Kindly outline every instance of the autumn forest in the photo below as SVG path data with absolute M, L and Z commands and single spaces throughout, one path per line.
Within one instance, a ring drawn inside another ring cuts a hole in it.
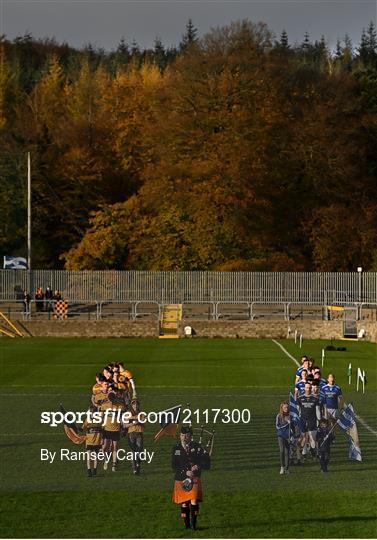
M 377 270 L 377 37 L 373 22 L 363 31 L 358 44 L 346 36 L 330 49 L 325 37 L 315 42 L 304 31 L 302 43 L 291 43 L 285 31 L 275 37 L 265 24 L 244 20 L 213 30 L 201 38 L 190 20 L 178 46 L 167 48 L 159 38 L 152 49 L 144 49 L 123 39 L 114 51 L 106 51 L 89 45 L 79 50 L 51 39 L 39 40 L 28 34 L 13 40 L 0 39 L 0 255 L 26 255 L 26 152 L 31 152 L 32 170 L 33 268 L 172 270 L 255 270 L 286 271 L 311 270 L 350 271 L 361 265 L 366 270 Z

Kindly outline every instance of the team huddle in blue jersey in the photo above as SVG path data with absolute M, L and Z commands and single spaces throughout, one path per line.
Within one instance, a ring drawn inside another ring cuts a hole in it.
M 291 402 L 281 402 L 276 419 L 276 428 L 278 439 L 280 455 L 280 474 L 289 474 L 289 466 L 293 464 L 300 465 L 304 463 L 308 456 L 319 460 L 321 472 L 326 473 L 330 457 L 330 448 L 334 439 L 333 428 L 338 417 L 339 411 L 344 405 L 341 387 L 335 384 L 335 378 L 333 374 L 329 374 L 327 379 L 322 378 L 321 370 L 310 357 L 303 356 L 301 366 L 296 370 L 294 393 L 291 397 Z

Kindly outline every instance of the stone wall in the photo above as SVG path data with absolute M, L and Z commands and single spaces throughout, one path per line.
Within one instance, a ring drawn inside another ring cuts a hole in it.
M 305 339 L 328 339 L 332 338 L 339 339 L 343 337 L 343 325 L 342 321 L 323 321 L 319 319 L 308 319 L 297 321 L 288 321 L 273 319 L 260 319 L 252 321 L 208 321 L 188 320 L 183 320 L 180 330 L 180 334 L 183 335 L 184 326 L 192 326 L 195 335 L 199 337 L 258 338 L 286 338 L 289 332 L 292 337 L 296 329 Z
M 365 330 L 365 341 L 375 342 L 376 344 L 377 340 L 377 323 L 375 322 L 369 321 L 363 320 L 365 321 L 358 321 L 357 324 L 357 328 L 358 334 L 362 328 L 363 329 Z
M 341 339 L 343 335 L 343 324 L 342 320 L 324 321 L 317 319 L 307 319 L 288 322 L 280 319 L 269 319 L 265 318 L 252 321 L 228 321 L 222 320 L 216 321 L 208 320 L 186 319 L 180 323 L 179 335 L 184 336 L 184 326 L 192 326 L 195 336 L 213 338 L 217 337 L 232 338 L 287 338 L 288 332 L 292 337 L 296 329 L 305 339 Z M 19 325 L 32 336 L 65 337 L 158 337 L 159 331 L 157 320 L 148 320 L 124 321 L 118 320 L 82 321 L 78 320 L 56 321 L 35 321 L 20 321 Z M 377 322 L 363 320 L 358 323 L 358 331 L 363 327 L 366 333 L 365 341 L 377 342 Z
M 67 320 L 65 321 L 44 321 L 46 322 L 34 321 L 22 322 L 22 326 L 33 336 L 60 337 L 130 337 L 158 337 L 158 322 L 155 320 L 142 321 L 144 320 L 128 321 L 115 320 L 109 321 L 83 321 Z

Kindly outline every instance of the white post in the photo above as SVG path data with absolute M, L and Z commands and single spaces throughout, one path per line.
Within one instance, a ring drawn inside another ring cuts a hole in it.
M 352 373 L 352 365 L 353 364 L 349 363 L 348 370 L 348 377 L 349 385 L 351 385 Z
M 27 239 L 28 261 L 28 270 L 31 270 L 31 162 L 30 151 L 27 154 Z
M 294 335 L 294 341 L 296 345 L 297 342 L 297 330 L 296 328 Z
M 359 303 L 362 302 L 362 267 L 357 267 L 357 271 L 359 276 L 359 283 L 358 287 L 359 291 L 358 292 L 358 301 Z
M 325 351 L 326 350 L 322 349 L 322 357 L 321 355 L 322 363 L 322 367 L 324 366 L 325 352 Z
M 363 387 L 363 394 L 365 394 L 365 373 L 364 369 L 363 371 L 359 368 L 358 367 L 357 374 L 357 392 L 359 389 L 359 380 L 361 380 Z
M 301 350 L 302 346 L 303 337 L 301 333 L 300 336 L 299 345 L 300 348 Z

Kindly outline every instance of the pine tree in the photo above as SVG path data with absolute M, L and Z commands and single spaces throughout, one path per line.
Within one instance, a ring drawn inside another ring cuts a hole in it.
M 359 47 L 359 52 L 361 56 L 364 53 L 366 53 L 368 46 L 368 42 L 366 33 L 365 28 L 363 28 Z
M 129 47 L 124 37 L 122 37 L 118 45 L 116 52 L 117 57 L 117 61 L 121 64 L 128 64 L 130 59 L 130 52 Z
M 289 44 L 288 35 L 286 31 L 287 30 L 283 30 L 280 37 L 280 44 L 283 49 L 289 48 Z
M 341 59 L 342 57 L 342 49 L 341 42 L 339 38 L 337 38 L 335 50 L 335 58 L 337 59 Z
M 156 37 L 154 42 L 154 46 L 153 55 L 155 65 L 162 71 L 165 69 L 166 65 L 166 56 L 165 49 L 161 40 L 159 37 Z
M 351 37 L 347 34 L 345 34 L 344 39 L 344 47 L 348 49 L 352 55 L 353 52 L 353 45 Z
M 371 52 L 376 52 L 377 48 L 377 35 L 375 26 L 372 20 L 369 25 L 367 30 L 368 44 Z
M 135 39 L 134 38 L 131 44 L 131 58 L 133 62 L 139 63 L 141 60 L 142 54 L 139 46 Z
M 196 27 L 194 25 L 191 18 L 187 22 L 186 26 L 186 30 L 183 36 L 179 47 L 181 52 L 185 52 L 189 47 L 198 41 L 198 37 L 197 36 L 198 32 Z
M 363 29 L 361 37 L 360 44 L 358 49 L 359 57 L 365 65 L 377 65 L 377 38 L 376 29 L 374 24 L 371 20 L 367 30 Z
M 312 62 L 320 69 L 325 69 L 328 65 L 328 59 L 329 57 L 327 45 L 323 34 L 320 41 L 316 40 L 314 45 L 310 46 L 310 55 Z
M 95 71 L 98 67 L 100 65 L 101 59 L 104 55 L 104 51 L 95 47 L 90 43 L 88 45 L 84 47 L 84 52 L 87 59 L 88 64 L 90 67 L 91 71 Z
M 342 57 L 343 67 L 347 70 L 345 71 L 350 71 L 352 70 L 353 62 L 353 45 L 351 37 L 347 34 L 344 37 L 344 46 L 342 52 Z
M 277 52 L 279 56 L 283 56 L 291 50 L 289 43 L 288 35 L 286 31 L 287 30 L 283 30 L 280 35 L 279 39 L 274 41 L 274 45 L 273 49 Z
M 369 25 L 367 30 L 368 48 L 368 59 L 369 63 L 373 65 L 377 65 L 377 38 L 376 29 L 374 24 L 372 20 Z
M 178 54 L 178 51 L 176 47 L 170 46 L 172 47 L 167 48 L 165 52 L 166 59 L 166 63 L 169 64 L 174 61 Z
M 305 63 L 309 61 L 309 57 L 313 47 L 310 41 L 309 33 L 305 31 L 304 39 L 300 47 L 299 46 L 299 50 L 301 53 L 300 57 L 301 56 Z

